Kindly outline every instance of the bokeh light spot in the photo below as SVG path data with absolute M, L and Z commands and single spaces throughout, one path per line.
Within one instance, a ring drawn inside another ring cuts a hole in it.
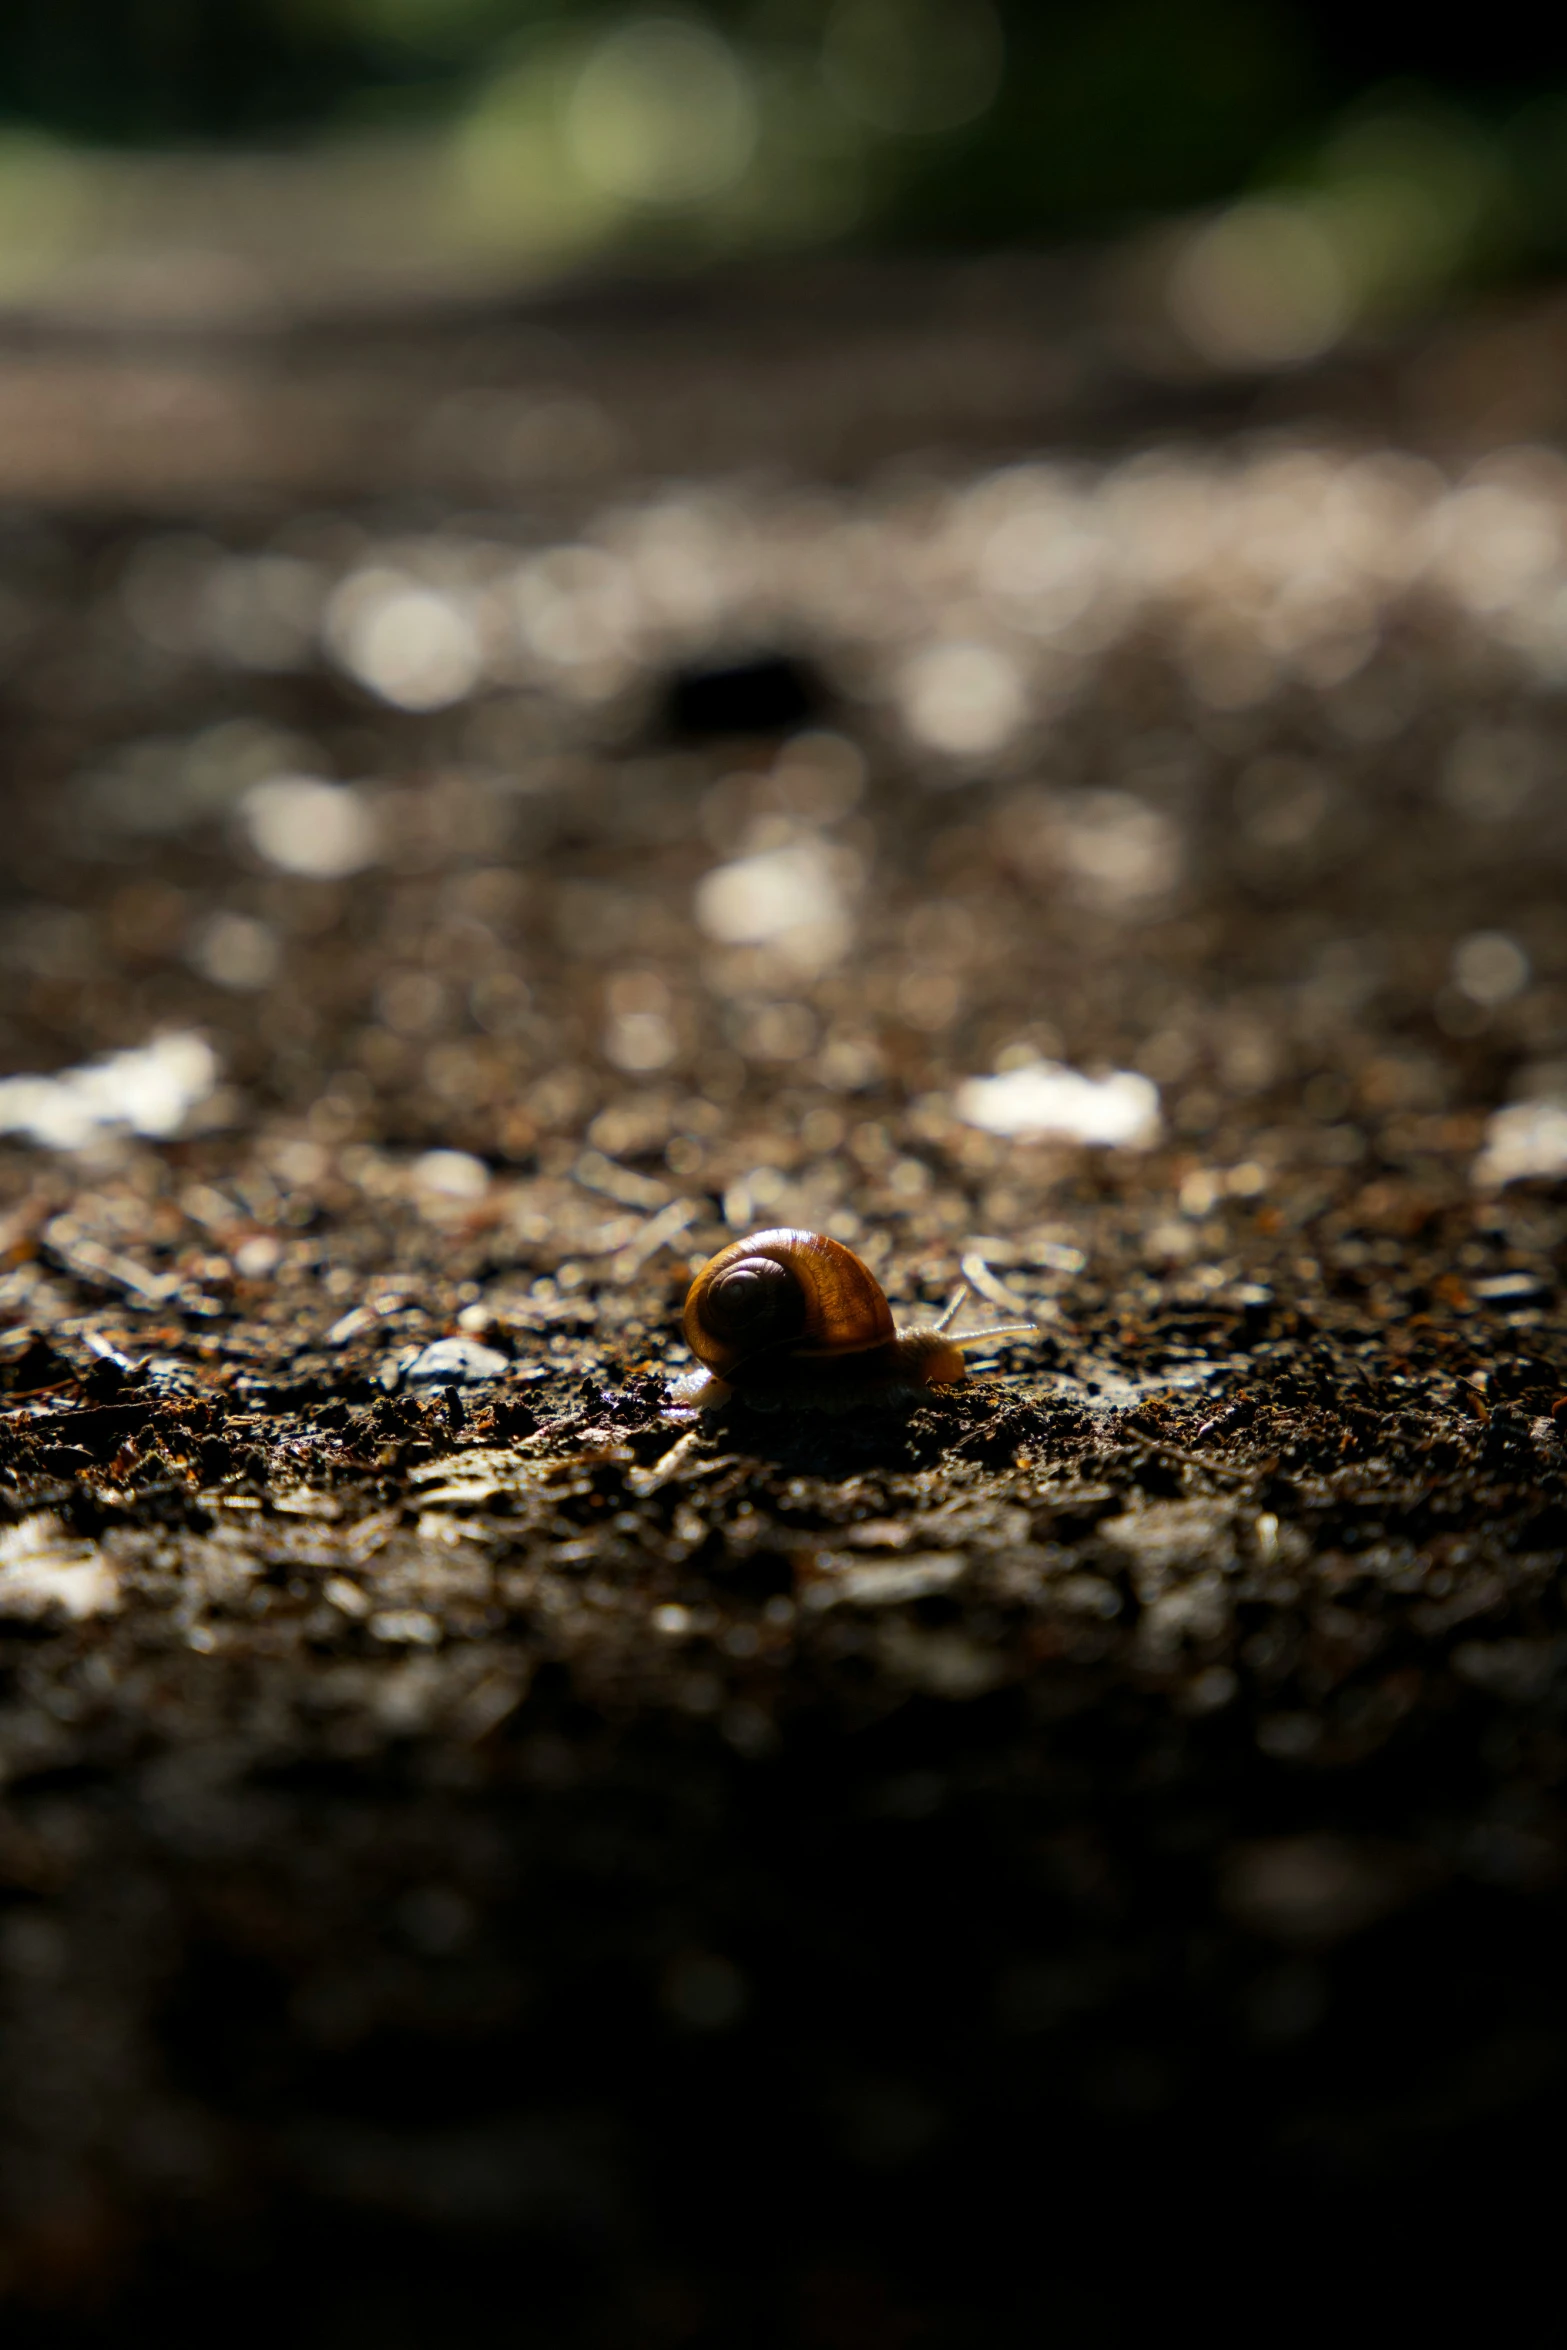
M 445 708 L 469 696 L 481 674 L 481 650 L 472 620 L 451 597 L 435 592 L 388 570 L 372 570 L 351 575 L 333 595 L 327 614 L 327 637 L 343 666 L 370 691 L 395 707 L 417 712 Z
M 1095 1079 L 1057 1063 L 1035 1060 L 995 1076 L 968 1080 L 958 1088 L 955 1104 L 960 1119 L 987 1132 L 1013 1138 L 1058 1136 L 1110 1147 L 1147 1147 L 1159 1134 L 1159 1091 L 1149 1078 L 1137 1072 L 1115 1071 Z
M 779 944 L 798 969 L 824 968 L 845 952 L 851 937 L 850 920 L 829 857 L 819 844 L 809 840 L 781 849 L 734 860 L 708 874 L 699 885 L 696 900 L 697 922 L 707 936 L 727 946 Z
M 638 204 L 679 207 L 701 202 L 738 181 L 750 161 L 757 139 L 757 109 L 749 74 L 731 47 L 709 26 L 674 15 L 636 19 L 605 34 L 591 50 L 568 100 L 564 124 L 567 153 L 582 179 L 609 194 Z
M 1509 935 L 1494 931 L 1474 933 L 1461 941 L 1454 951 L 1452 969 L 1455 986 L 1472 1002 L 1492 1009 L 1515 998 L 1527 984 L 1530 976 L 1530 960 L 1521 945 Z
M 276 776 L 252 785 L 241 800 L 241 813 L 253 846 L 265 861 L 285 872 L 309 878 L 338 879 L 362 871 L 375 861 L 380 844 L 374 813 L 361 795 L 347 787 L 304 776 Z
M 238 992 L 255 991 L 268 986 L 276 974 L 280 959 L 279 941 L 268 923 L 230 911 L 215 912 L 199 929 L 191 943 L 189 958 L 194 968 L 216 984 Z
M 900 696 L 902 712 L 910 731 L 933 749 L 955 757 L 981 757 L 997 751 L 1015 735 L 1026 717 L 1027 705 L 1022 681 L 1015 663 L 1001 649 L 979 642 L 955 642 L 933 646 L 916 655 L 902 673 Z
M 1167 297 L 1173 320 L 1195 349 L 1216 366 L 1246 369 L 1304 362 L 1329 349 L 1343 334 L 1352 317 L 1351 289 L 1333 240 L 1306 204 L 1278 199 L 1253 199 L 1237 204 L 1197 231 L 1186 243 L 1171 272 Z

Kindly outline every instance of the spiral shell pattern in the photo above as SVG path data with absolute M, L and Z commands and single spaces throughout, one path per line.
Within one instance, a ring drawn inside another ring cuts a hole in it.
M 697 1360 L 713 1375 L 730 1382 L 788 1363 L 819 1363 L 862 1356 L 897 1341 L 891 1308 L 870 1270 L 853 1251 L 823 1234 L 779 1227 L 731 1244 L 708 1262 L 694 1280 L 684 1307 L 684 1336 Z

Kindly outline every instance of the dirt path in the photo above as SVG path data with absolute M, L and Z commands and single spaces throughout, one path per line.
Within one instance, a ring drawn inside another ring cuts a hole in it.
M 76 424 L 55 496 L 11 517 L 0 556 L 7 834 L 0 1039 L 12 1070 L 109 1074 L 0 1093 L 0 1997 L 0 2277 L 29 2341 L 194 2326 L 216 2293 L 231 2337 L 449 2342 L 505 2293 L 529 2344 L 1114 2342 L 1215 2232 L 1256 2247 L 1288 2314 L 1331 2302 L 1372 2237 L 1415 2243 L 1460 2174 L 1475 2233 L 1544 2211 L 1562 2069 L 1563 1096 L 1567 469 L 1549 450 L 1552 314 L 1466 334 L 1199 432 L 1126 389 L 1116 445 L 1059 388 L 1113 378 L 1089 331 L 993 325 L 918 362 L 902 283 L 850 351 L 837 315 L 784 319 L 776 369 L 715 358 L 710 318 L 643 326 L 659 431 L 570 319 L 432 337 L 418 379 L 358 350 L 398 429 L 306 464 L 270 346 L 245 393 L 269 453 L 211 442 L 185 489 Z M 933 1314 L 966 1276 L 978 1319 L 1037 1321 L 923 1405 L 690 1417 L 668 1394 L 689 1270 L 736 1233 L 792 1222 L 864 1253 L 902 1315 Z M 1005 1132 L 1063 1064 L 1121 1144 Z M 1212 2291 L 1247 2298 L 1250 2253 Z

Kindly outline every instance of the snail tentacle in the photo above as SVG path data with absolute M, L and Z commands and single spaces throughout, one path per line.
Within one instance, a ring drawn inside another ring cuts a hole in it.
M 980 1330 L 951 1333 L 948 1342 L 961 1348 L 974 1346 L 993 1339 L 1019 1335 L 1030 1335 L 1037 1332 L 1038 1325 L 1031 1321 L 997 1325 Z
M 971 1284 L 964 1278 L 958 1284 L 944 1309 L 932 1327 L 938 1331 L 945 1331 L 971 1292 Z

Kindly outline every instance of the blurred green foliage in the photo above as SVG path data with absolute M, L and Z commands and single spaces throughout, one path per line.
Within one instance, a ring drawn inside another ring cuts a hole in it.
M 458 123 L 483 111 L 541 45 L 590 42 L 633 20 L 683 18 L 715 33 L 736 62 L 758 122 L 757 151 L 794 141 L 793 183 L 776 169 L 752 208 L 758 220 L 773 201 L 802 231 L 983 243 L 1096 231 L 1310 173 L 1365 94 L 1399 76 L 1405 105 L 1458 125 L 1458 136 L 1504 148 L 1515 253 L 1567 249 L 1567 107 L 1547 94 L 1567 78 L 1567 33 L 1539 32 L 1508 2 L 1477 27 L 1413 29 L 1389 10 L 1275 0 L 742 0 L 376 0 L 9 0 L 0 15 L 0 126 L 98 147 L 286 143 L 341 129 Z M 815 170 L 827 182 L 855 146 L 855 203 L 801 204 L 796 183 Z

